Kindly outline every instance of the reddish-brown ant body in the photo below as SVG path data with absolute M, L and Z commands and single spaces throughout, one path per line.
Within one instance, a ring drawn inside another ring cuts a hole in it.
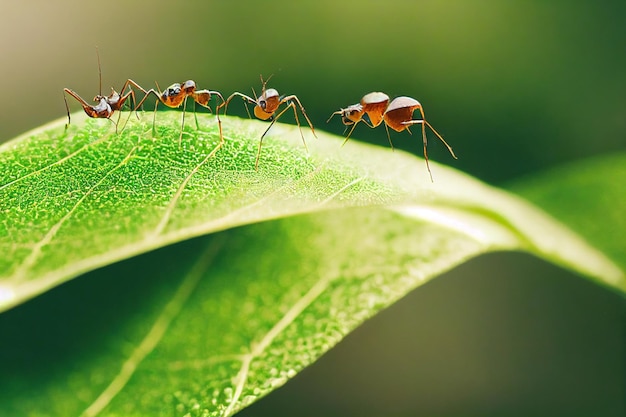
M 194 105 L 199 104 L 207 109 L 211 110 L 209 103 L 213 95 L 218 96 L 224 104 L 224 99 L 221 93 L 217 91 L 206 90 L 197 90 L 196 83 L 192 80 L 188 80 L 183 83 L 175 83 L 171 85 L 162 92 L 157 83 L 157 89 L 151 89 L 147 91 L 144 97 L 138 104 L 136 108 L 141 107 L 150 94 L 155 95 L 157 99 L 155 104 L 154 117 L 155 119 L 158 104 L 161 103 L 171 108 L 178 108 L 182 105 L 183 111 L 179 141 L 179 145 L 181 144 L 185 120 L 186 103 L 188 96 L 194 100 Z M 223 141 L 221 121 L 219 117 L 219 105 L 216 110 L 220 139 L 220 143 L 213 153 L 222 146 Z M 199 128 L 197 117 L 194 108 L 194 114 L 197 128 Z M 153 134 L 155 124 L 153 118 Z
M 349 106 L 332 113 L 327 123 L 331 120 L 334 115 L 341 115 L 344 125 L 353 127 L 349 131 L 343 143 L 344 145 L 351 135 L 357 124 L 362 121 L 367 125 L 372 128 L 379 126 L 383 120 L 383 115 L 389 103 L 389 96 L 381 92 L 373 92 L 367 94 L 361 99 L 360 103 Z M 363 118 L 366 113 L 370 122 Z
M 398 132 L 406 130 L 411 133 L 410 126 L 417 124 L 421 124 L 423 143 L 423 152 L 427 168 L 431 181 L 433 181 L 432 173 L 430 169 L 427 148 L 426 126 L 428 126 L 443 143 L 447 148 L 452 156 L 457 159 L 451 147 L 425 118 L 423 107 L 418 101 L 410 97 L 403 96 L 395 98 L 390 104 L 389 98 L 385 93 L 376 92 L 365 95 L 359 104 L 352 105 L 334 112 L 328 120 L 329 121 L 336 114 L 341 115 L 343 124 L 352 127 L 344 141 L 344 145 L 358 122 L 363 121 L 370 127 L 377 127 L 380 123 L 384 121 L 389 143 L 393 147 L 390 137 L 388 127 Z M 421 119 L 413 119 L 413 113 L 418 109 L 421 115 Z M 368 114 L 369 123 L 363 118 L 364 114 Z
M 260 154 L 264 137 L 276 121 L 289 109 L 293 109 L 295 120 L 300 132 L 305 149 L 308 150 L 298 117 L 295 102 L 298 106 L 302 114 L 305 118 L 314 136 L 317 137 L 313 126 L 302 104 L 296 95 L 280 96 L 277 90 L 272 88 L 268 89 L 265 87 L 271 76 L 265 81 L 261 75 L 262 89 L 261 94 L 258 98 L 253 90 L 255 98 L 246 95 L 239 92 L 234 92 L 220 107 L 225 106 L 225 114 L 228 105 L 235 96 L 239 96 L 248 104 L 254 104 L 254 115 L 261 120 L 266 120 L 271 119 L 271 122 L 261 136 L 259 143 L 257 155 L 255 162 L 255 169 L 258 169 Z M 284 104 L 288 105 L 278 113 L 279 107 Z
M 66 94 L 68 94 L 79 102 L 88 116 L 92 118 L 103 118 L 110 119 L 115 111 L 120 111 L 130 96 L 133 105 L 135 102 L 135 94 L 132 87 L 137 88 L 146 94 L 146 90 L 144 89 L 131 79 L 127 79 L 119 93 L 112 87 L 110 96 L 102 96 L 102 77 L 99 53 L 96 49 L 98 59 L 99 81 L 99 94 L 94 97 L 93 101 L 98 104 L 92 105 L 88 103 L 74 91 L 68 88 L 64 88 L 64 100 L 68 118 L 67 128 L 71 122 L 69 106 L 67 101 Z M 117 123 L 113 122 L 116 126 L 117 131 Z M 128 88 L 129 91 L 125 93 Z

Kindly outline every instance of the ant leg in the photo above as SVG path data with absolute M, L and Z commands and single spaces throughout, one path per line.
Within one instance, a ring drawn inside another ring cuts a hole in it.
M 74 91 L 67 88 L 63 88 L 64 94 L 64 100 L 65 102 L 68 119 L 68 123 L 67 123 L 65 128 L 67 129 L 71 121 L 70 116 L 70 112 L 68 103 L 65 94 L 68 94 L 78 101 L 81 105 L 87 114 L 90 114 L 88 110 L 89 109 L 94 109 L 92 108 L 94 107 L 89 104 L 76 93 Z
M 135 96 L 134 92 L 131 87 L 133 87 L 139 90 L 145 94 L 146 95 L 150 93 L 138 84 L 131 79 L 127 79 L 127 80 L 123 86 L 121 91 L 120 94 L 123 95 L 125 91 L 128 87 L 132 93 L 133 91 L 132 98 L 132 105 L 131 110 L 134 110 L 137 118 L 138 120 L 139 118 L 137 111 L 137 108 L 140 106 L 135 106 Z M 127 95 L 123 97 L 124 101 L 128 97 L 128 93 Z
M 284 97 L 281 101 L 281 102 L 292 101 L 292 100 L 296 102 L 297 103 L 299 107 L 301 112 L 305 118 L 315 138 L 316 137 L 317 139 L 314 128 L 303 106 L 297 96 L 293 95 L 292 95 Z M 294 107 L 294 111 L 295 113 L 295 109 Z
M 194 100 L 194 108 L 193 110 L 196 127 L 197 130 L 200 130 L 199 121 L 198 123 L 196 108 L 197 104 L 197 100 Z
M 160 99 L 161 93 L 153 89 L 151 89 L 147 91 L 142 99 L 136 106 L 134 109 L 134 111 L 138 111 L 136 110 L 143 106 L 143 104 L 148 97 L 152 94 L 157 98 L 157 103 Z
M 395 149 L 392 142 L 390 138 L 390 134 L 389 129 L 386 123 L 385 122 L 385 127 L 388 138 L 389 143 L 392 150 L 393 152 Z
M 181 129 L 179 137 L 179 149 L 181 149 L 182 144 L 182 140 L 185 122 L 185 118 L 186 108 L 187 97 L 186 96 L 183 102 L 182 118 L 181 123 Z
M 129 92 L 120 99 L 120 119 L 121 117 L 121 108 L 125 104 L 126 100 L 130 97 L 131 101 L 131 110 L 129 110 L 129 114 L 125 121 L 124 125 L 122 126 L 121 133 L 124 130 L 132 114 L 132 110 L 136 102 L 134 90 L 133 92 L 132 88 Z M 137 115 L 137 119 L 139 120 L 139 118 L 135 110 L 135 114 Z M 118 119 L 118 124 L 119 122 L 119 117 Z
M 161 93 L 153 89 L 151 89 L 147 91 L 142 99 L 135 107 L 134 110 L 136 112 L 138 108 L 142 107 L 146 99 L 152 94 L 156 97 L 155 106 L 153 114 L 152 134 L 154 138 L 155 134 L 156 136 L 155 122 L 158 105 L 161 99 Z M 142 91 L 146 91 L 144 90 L 142 89 Z
M 63 96 L 66 108 L 67 113 L 68 121 L 65 126 L 65 130 L 67 130 L 71 121 L 69 107 L 66 97 L 65 90 L 64 91 Z
M 308 148 L 306 144 L 299 120 L 298 115 L 297 117 L 297 112 L 295 104 L 291 101 L 290 100 L 289 104 L 286 109 L 277 116 L 276 119 L 286 111 L 289 107 L 293 108 L 294 113 L 294 117 L 299 129 L 299 130 L 305 150 L 308 154 Z M 309 119 L 306 117 L 306 113 L 303 113 L 305 117 L 305 118 Z M 313 132 L 313 133 L 316 138 L 314 130 Z
M 430 176 L 431 182 L 434 182 L 429 164 L 429 160 L 427 152 L 427 140 L 424 120 L 409 120 L 411 121 L 402 122 L 402 124 L 408 127 L 415 124 L 419 124 L 421 125 L 423 141 L 423 150 L 425 162 Z
M 114 122 L 110 119 L 108 120 L 110 120 L 114 123 L 115 127 L 115 133 L 117 134 L 121 133 L 118 130 L 118 126 L 121 119 L 121 112 L 122 111 L 118 112 L 118 118 L 116 122 Z
M 220 140 L 218 144 L 209 154 L 206 159 L 213 157 L 219 149 L 221 149 L 224 144 L 224 140 L 223 136 L 222 125 L 219 115 L 219 108 L 225 104 L 224 99 L 220 92 L 214 91 L 209 91 L 209 94 L 214 94 L 219 97 L 222 101 L 221 105 L 216 106 L 216 115 L 218 123 L 219 137 Z M 210 109 L 208 106 L 208 100 L 207 103 L 207 107 Z
M 235 92 L 229 96 L 221 105 L 220 104 L 216 110 L 217 113 L 219 110 L 219 108 L 224 107 L 224 115 L 226 114 L 228 105 L 232 99 L 236 96 L 237 96 L 241 97 L 244 101 L 245 102 L 249 103 L 256 104 L 256 100 L 255 100 L 248 96 L 244 94 L 237 92 Z M 246 110 L 248 113 L 249 117 L 251 117 L 248 109 L 246 105 Z
M 444 144 L 447 148 L 454 159 L 458 159 L 451 147 L 435 129 L 425 120 L 424 121 L 424 122 L 436 135 Z
M 308 154 L 308 148 L 306 144 L 297 114 L 296 108 L 294 102 L 290 102 L 278 115 L 272 117 L 272 120 L 267 128 L 262 135 L 260 139 L 259 146 L 255 163 L 255 169 L 258 169 L 258 165 L 259 161 L 263 138 L 271 128 L 276 121 L 290 108 L 292 108 L 294 112 L 296 122 L 298 126 L 301 136 L 305 149 Z
M 153 137 L 156 136 L 156 130 L 155 126 L 156 120 L 156 116 L 158 105 L 160 102 L 160 100 L 158 98 L 155 102 L 155 106 L 153 114 L 152 134 Z
M 220 98 L 222 102 L 220 105 L 216 106 L 216 116 L 217 118 L 220 142 L 216 148 L 211 152 L 212 156 L 218 149 L 222 147 L 224 142 L 222 129 L 222 125 L 221 120 L 219 116 L 219 109 L 226 103 L 221 93 L 217 91 L 206 90 L 202 90 L 195 93 L 193 97 L 196 102 L 210 110 L 209 102 L 212 96 L 216 96 Z
M 342 147 L 346 144 L 349 139 L 355 128 L 358 123 L 359 122 L 354 122 L 351 129 L 349 131 L 346 137 L 342 143 L 341 147 Z
M 115 133 L 118 134 L 118 126 L 120 118 L 121 118 L 121 112 L 120 115 L 118 117 L 118 121 L 116 122 L 115 122 L 110 118 L 108 118 L 109 121 L 114 124 L 115 128 Z
M 216 107 L 216 115 L 218 123 L 219 134 L 220 138 L 220 147 L 223 145 L 224 139 L 223 140 L 222 124 L 221 120 L 219 116 L 219 107 L 220 106 Z M 216 91 L 214 92 L 209 92 L 214 94 L 217 96 L 222 100 L 222 104 L 226 103 L 221 93 L 220 93 Z
M 141 101 L 137 104 L 134 110 L 136 112 L 138 108 L 140 108 L 148 97 L 152 94 L 156 97 L 155 107 L 154 111 L 153 116 L 152 135 L 155 136 L 156 132 L 155 125 L 156 113 L 160 99 L 161 94 L 155 90 L 153 89 L 149 89 L 145 94 Z M 144 90 L 142 89 L 142 91 L 146 91 Z
M 454 159 L 458 159 L 455 154 L 451 147 L 435 129 L 430 124 L 425 118 L 424 112 L 422 107 L 418 107 L 421 114 L 423 122 L 427 125 L 444 144 L 447 148 L 450 153 L 453 157 Z
M 361 121 L 363 121 L 368 127 L 372 128 L 372 129 L 376 127 L 372 123 L 367 121 L 366 119 L 362 118 Z

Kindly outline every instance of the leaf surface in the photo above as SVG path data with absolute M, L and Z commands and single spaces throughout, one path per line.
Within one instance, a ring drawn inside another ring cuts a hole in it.
M 278 387 L 333 346 L 357 325 L 421 284 L 471 257 L 493 250 L 524 250 L 569 268 L 621 293 L 626 290 L 625 274 L 606 257 L 549 216 L 519 198 L 486 185 L 452 169 L 432 163 L 435 184 L 430 182 L 423 160 L 395 151 L 351 142 L 340 149 L 341 139 L 318 132 L 319 139 L 306 138 L 310 152 L 305 154 L 297 128 L 277 124 L 265 141 L 259 171 L 254 170 L 257 140 L 267 124 L 228 118 L 224 119 L 225 145 L 214 157 L 207 157 L 218 143 L 215 123 L 209 116 L 199 116 L 200 130 L 189 127 L 178 144 L 179 115 L 160 112 L 156 137 L 150 136 L 151 122 L 131 120 L 122 134 L 116 134 L 107 120 L 82 120 L 65 132 L 62 120 L 0 147 L 0 163 L 7 167 L 0 182 L 2 225 L 0 230 L 1 268 L 0 292 L 5 310 L 87 271 L 111 264 L 0 315 L 1 348 L 0 411 L 6 415 L 49 416 L 228 416 Z

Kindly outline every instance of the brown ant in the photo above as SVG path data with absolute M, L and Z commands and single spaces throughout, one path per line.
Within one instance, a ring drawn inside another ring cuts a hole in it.
M 433 181 L 432 173 L 430 169 L 427 148 L 426 126 L 428 126 L 438 138 L 442 141 L 449 151 L 453 158 L 458 159 L 450 146 L 425 118 L 423 107 L 418 101 L 410 97 L 403 96 L 395 98 L 387 107 L 388 97 L 385 93 L 370 93 L 365 95 L 359 104 L 352 105 L 333 113 L 327 122 L 336 114 L 342 115 L 342 122 L 347 126 L 351 125 L 353 126 L 345 140 L 344 144 L 348 139 L 354 128 L 359 121 L 364 121 L 369 127 L 376 127 L 384 120 L 389 142 L 393 150 L 393 145 L 391 141 L 388 128 L 390 128 L 398 132 L 406 130 L 411 133 L 410 126 L 417 124 L 421 125 L 422 132 L 424 157 L 431 181 Z M 421 115 L 421 119 L 413 119 L 413 112 L 418 109 Z M 368 115 L 370 123 L 363 119 L 364 114 Z
M 327 122 L 328 123 L 334 115 L 341 115 L 343 124 L 347 126 L 352 126 L 345 139 L 342 146 L 347 142 L 357 124 L 362 121 L 372 128 L 379 126 L 383 120 L 383 115 L 389 103 L 389 96 L 381 92 L 372 92 L 364 96 L 359 103 L 341 109 L 331 114 Z M 369 122 L 362 117 L 366 114 L 368 114 Z
M 261 136 L 255 163 L 255 169 L 258 169 L 261 149 L 264 137 L 273 125 L 289 108 L 293 109 L 295 121 L 298 126 L 305 149 L 308 153 L 308 148 L 305 141 L 297 113 L 295 102 L 297 103 L 302 114 L 305 118 L 314 136 L 317 137 L 313 126 L 304 108 L 296 95 L 280 96 L 277 90 L 272 88 L 268 89 L 266 87 L 267 82 L 271 79 L 272 75 L 265 81 L 261 74 L 262 89 L 261 94 L 258 98 L 253 88 L 254 99 L 251 97 L 236 91 L 223 103 L 217 108 L 224 106 L 225 108 L 224 115 L 226 112 L 227 106 L 234 97 L 238 96 L 245 100 L 246 104 L 254 104 L 254 115 L 261 120 L 266 120 L 271 119 L 271 122 Z M 279 108 L 283 103 L 288 105 L 276 115 L 275 114 Z M 247 106 L 245 110 L 249 112 Z
M 133 105 L 135 102 L 135 94 L 132 86 L 144 92 L 147 91 L 131 79 L 127 79 L 119 93 L 112 87 L 110 96 L 102 96 L 102 80 L 101 65 L 98 50 L 96 49 L 98 62 L 99 80 L 99 94 L 94 97 L 93 101 L 97 103 L 95 106 L 88 103 L 74 91 L 68 88 L 64 88 L 64 99 L 68 118 L 67 128 L 71 122 L 69 106 L 67 101 L 66 94 L 68 94 L 79 102 L 88 116 L 92 118 L 103 118 L 110 119 L 115 111 L 120 111 L 130 96 Z M 119 122 L 119 118 L 117 123 L 113 122 L 117 128 Z M 128 88 L 129 92 L 124 93 Z
M 157 82 L 157 90 L 153 89 L 148 90 L 144 97 L 138 104 L 135 109 L 140 108 L 150 94 L 154 94 L 157 99 L 154 112 L 153 121 L 153 135 L 155 132 L 155 125 L 156 111 L 160 102 L 171 108 L 178 108 L 182 105 L 183 111 L 179 141 L 180 146 L 182 139 L 185 120 L 186 102 L 188 97 L 192 97 L 194 101 L 194 114 L 197 128 L 199 128 L 197 117 L 195 110 L 195 105 L 199 104 L 207 109 L 211 110 L 209 105 L 212 95 L 217 95 L 222 101 L 223 105 L 224 99 L 221 93 L 217 91 L 206 90 L 196 90 L 196 83 L 192 80 L 188 80 L 183 83 L 175 83 L 171 85 L 162 92 L 161 92 Z M 219 105 L 216 110 L 220 139 L 220 143 L 212 153 L 216 152 L 223 145 L 223 139 L 221 121 L 219 117 Z

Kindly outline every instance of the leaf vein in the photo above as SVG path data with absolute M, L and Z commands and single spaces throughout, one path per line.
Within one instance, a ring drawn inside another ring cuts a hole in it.
M 259 342 L 252 344 L 250 353 L 244 355 L 242 361 L 241 367 L 236 377 L 236 381 L 235 392 L 232 399 L 222 415 L 228 417 L 232 415 L 241 396 L 249 375 L 250 366 L 253 360 L 263 354 L 276 337 L 298 318 L 297 317 L 321 295 L 327 288 L 332 279 L 329 278 L 320 280 L 286 312 L 284 316 L 271 328 Z
M 148 237 L 149 240 L 161 234 L 167 225 L 182 194 L 182 193 L 191 179 L 210 158 L 215 154 L 216 150 L 214 150 L 205 157 L 200 163 L 195 166 L 181 183 L 173 197 L 156 227 Z
M 63 225 L 76 211 L 86 198 L 114 172 L 127 163 L 136 149 L 136 147 L 133 147 L 123 160 L 116 166 L 110 170 L 84 193 L 84 194 L 74 205 L 57 223 L 53 225 L 42 239 L 34 245 L 29 255 L 24 260 L 12 276 L 12 281 L 19 282 L 25 278 L 27 273 L 32 267 L 39 257 L 44 246 L 48 245 Z
M 0 186 L 0 190 L 20 182 L 30 177 L 40 173 L 50 168 L 60 164 L 74 157 L 88 148 L 109 138 L 111 135 L 110 133 L 97 140 L 84 145 L 80 148 L 66 156 L 58 160 L 36 170 L 22 176 L 14 180 L 4 184 Z
M 174 319 L 178 315 L 208 269 L 223 243 L 223 239 L 213 239 L 197 260 L 174 294 L 143 339 L 128 358 L 122 365 L 119 372 L 102 392 L 83 412 L 79 417 L 93 417 L 99 414 L 125 386 L 135 372 L 140 363 L 154 350 Z

